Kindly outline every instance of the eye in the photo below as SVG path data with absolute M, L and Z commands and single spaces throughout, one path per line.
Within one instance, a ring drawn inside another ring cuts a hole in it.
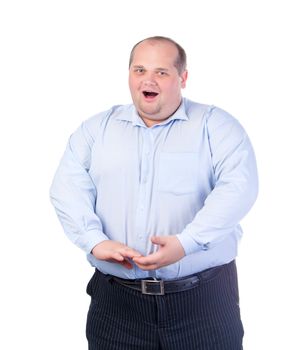
M 144 73 L 145 69 L 144 71 L 144 68 L 137 68 L 133 70 L 135 71 L 134 72 L 138 74 L 140 74 Z
M 156 73 L 160 76 L 166 76 L 169 74 L 165 71 L 159 71 Z

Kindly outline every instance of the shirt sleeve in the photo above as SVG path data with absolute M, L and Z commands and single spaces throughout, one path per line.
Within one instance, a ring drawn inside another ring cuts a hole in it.
M 184 248 L 186 255 L 194 253 L 201 250 L 206 250 L 221 241 L 228 235 L 233 234 L 237 228 L 241 219 L 245 216 L 252 206 L 256 199 L 258 191 L 258 180 L 256 162 L 254 152 L 248 136 L 239 122 L 224 111 L 214 106 L 211 110 L 206 122 L 209 141 L 209 145 L 213 168 L 214 178 L 214 188 L 207 197 L 202 208 L 196 214 L 192 222 L 188 224 L 182 232 L 177 235 L 177 236 Z
M 88 173 L 91 161 L 91 150 L 94 145 L 94 140 L 87 129 L 85 121 L 81 126 L 70 138 L 64 154 L 54 177 L 50 192 L 51 201 L 55 208 L 57 214 L 66 234 L 70 240 L 87 253 L 91 252 L 94 246 L 108 238 L 103 232 L 102 224 L 95 212 L 96 190 L 95 185 Z

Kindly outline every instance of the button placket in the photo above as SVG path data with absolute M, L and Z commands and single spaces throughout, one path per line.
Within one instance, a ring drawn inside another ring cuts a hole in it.
M 149 197 L 149 187 L 151 174 L 150 171 L 150 162 L 151 158 L 150 156 L 152 151 L 153 139 L 152 140 L 150 129 L 146 128 L 142 130 L 143 134 L 143 144 L 141 156 L 140 178 L 140 182 L 139 197 L 137 209 L 137 218 L 136 222 L 137 236 L 142 243 L 143 248 L 145 248 L 147 238 L 145 230 L 146 230 L 147 218 L 147 213 L 146 209 L 148 204 L 147 201 Z

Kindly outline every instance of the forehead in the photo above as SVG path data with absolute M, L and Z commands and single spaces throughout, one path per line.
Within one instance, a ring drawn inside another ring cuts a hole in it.
M 172 43 L 165 41 L 157 41 L 153 40 L 151 41 L 147 40 L 140 43 L 134 50 L 132 64 L 141 65 L 173 66 L 178 54 L 177 48 Z

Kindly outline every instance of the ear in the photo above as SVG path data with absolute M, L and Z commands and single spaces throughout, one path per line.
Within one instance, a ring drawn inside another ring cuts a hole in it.
M 186 83 L 188 76 L 188 71 L 186 70 L 180 75 L 181 87 L 181 88 L 185 88 L 186 87 Z

